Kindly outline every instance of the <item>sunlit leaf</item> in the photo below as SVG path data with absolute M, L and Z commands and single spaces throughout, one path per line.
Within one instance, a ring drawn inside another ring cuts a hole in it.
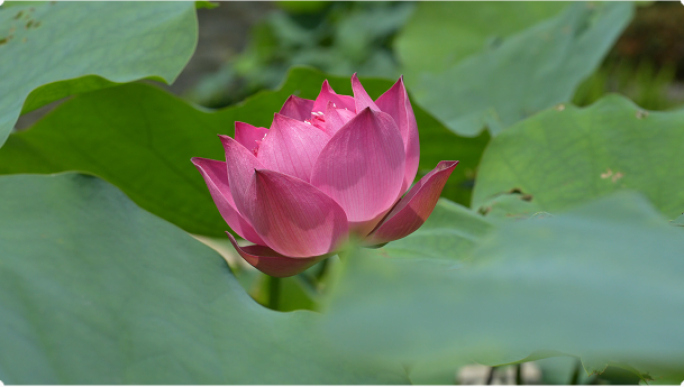
M 175 79 L 192 55 L 197 41 L 197 24 L 194 2 L 50 2 L 26 4 L 0 9 L 0 81 L 0 147 L 4 143 L 21 112 L 27 112 L 68 96 L 144 78 L 151 78 L 170 83 Z
M 590 107 L 580 108 L 569 105 L 547 110 L 510 128 L 493 140 L 484 155 L 480 166 L 473 201 L 474 208 L 497 208 L 487 203 L 501 194 L 516 189 L 528 198 L 529 206 L 539 211 L 555 212 L 576 204 L 625 188 L 643 192 L 668 218 L 673 219 L 684 212 L 684 171 L 682 167 L 681 146 L 684 142 L 684 111 L 664 112 L 649 112 L 641 109 L 625 98 L 615 95 L 609 95 Z

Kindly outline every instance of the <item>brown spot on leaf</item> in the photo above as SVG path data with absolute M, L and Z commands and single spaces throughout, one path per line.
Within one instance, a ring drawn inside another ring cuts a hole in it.
M 555 106 L 554 109 L 560 112 L 560 111 L 564 111 L 565 109 L 565 105 L 563 104 L 559 104 Z
M 645 111 L 639 110 L 636 113 L 636 118 L 638 119 L 642 119 L 647 117 L 649 113 Z
M 599 176 L 603 179 L 607 179 L 610 178 L 613 183 L 615 183 L 623 177 L 625 175 L 621 172 L 617 172 L 613 173 L 613 172 L 609 167 L 606 172 L 603 173 Z

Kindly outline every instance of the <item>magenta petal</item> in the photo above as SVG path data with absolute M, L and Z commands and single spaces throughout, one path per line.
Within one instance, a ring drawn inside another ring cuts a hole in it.
M 294 177 L 270 170 L 261 169 L 256 171 L 255 190 L 258 205 L 255 209 L 252 224 L 267 246 L 281 254 L 293 258 L 319 256 L 333 251 L 345 240 L 348 231 L 347 218 L 342 208 L 332 199 L 310 184 Z
M 380 110 L 391 115 L 397 124 L 401 133 L 405 148 L 406 156 L 406 166 L 404 184 L 404 190 L 412 184 L 418 169 L 420 152 L 419 149 L 419 140 L 417 124 L 411 104 L 403 81 L 402 76 L 391 88 L 377 99 L 376 103 Z
M 368 107 L 376 111 L 380 111 L 381 110 L 370 97 L 367 93 L 358 79 L 356 73 L 354 73 L 351 80 L 354 97 L 356 112 L 359 112 Z
M 294 258 L 286 257 L 265 246 L 257 245 L 240 247 L 232 235 L 227 233 L 230 240 L 239 255 L 251 265 L 264 273 L 274 277 L 289 277 L 300 273 L 312 266 L 322 259 L 327 257 L 323 256 L 308 258 Z
M 307 182 L 310 181 L 311 172 L 320 152 L 330 139 L 330 135 L 322 130 L 297 120 L 276 113 L 272 126 L 267 136 L 262 142 L 256 158 L 262 163 L 265 168 L 280 172 L 288 175 L 297 177 Z
M 231 228 L 234 231 L 243 238 L 257 244 L 265 244 L 258 235 L 249 221 L 244 218 L 238 211 L 236 207 L 230 191 L 227 172 L 227 167 L 226 162 L 196 157 L 191 159 L 193 163 L 202 175 L 213 199 L 221 215 Z
M 253 217 L 253 210 L 256 205 L 256 197 L 254 191 L 255 170 L 264 167 L 253 153 L 248 150 L 231 137 L 221 135 L 220 138 L 225 150 L 228 178 L 230 191 L 236 206 L 241 215 L 251 222 L 254 226 Z
M 398 198 L 404 177 L 405 157 L 403 142 L 393 119 L 387 114 L 366 108 L 340 129 L 331 139 L 321 152 L 312 172 L 311 183 L 337 202 L 345 211 L 350 222 L 356 224 L 373 220 L 386 211 L 388 211 Z
M 327 108 L 325 115 L 325 121 L 326 131 L 332 135 L 333 135 L 343 126 L 348 122 L 356 115 L 354 112 L 344 109 L 336 109 L 330 101 Z
M 426 175 L 401 199 L 375 231 L 366 239 L 366 243 L 373 245 L 384 243 L 405 237 L 417 230 L 431 214 L 438 200 L 443 188 L 452 172 L 459 161 L 441 161 L 436 168 Z
M 340 95 L 336 94 L 329 84 L 327 80 L 322 83 L 322 88 L 313 105 L 312 112 L 318 112 L 325 113 L 327 108 L 328 102 L 332 102 L 336 108 L 343 109 L 347 109 L 356 113 L 354 98 L 346 95 Z
M 314 101 L 306 99 L 301 98 L 294 95 L 291 95 L 284 104 L 281 109 L 279 113 L 287 117 L 297 120 L 302 121 L 311 119 L 311 113 L 313 109 Z
M 268 132 L 267 128 L 260 127 L 256 127 L 246 123 L 235 121 L 235 140 L 246 148 L 251 152 L 255 154 L 261 142 Z

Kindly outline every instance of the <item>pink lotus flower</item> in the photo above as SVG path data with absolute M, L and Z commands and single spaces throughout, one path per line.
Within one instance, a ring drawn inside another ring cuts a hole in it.
M 228 235 L 239 254 L 249 263 L 266 274 L 278 277 L 295 275 L 335 252 L 353 233 L 368 245 L 377 245 L 405 237 L 419 228 L 431 213 L 448 178 L 459 161 L 442 161 L 402 197 L 416 177 L 419 160 L 419 144 L 416 120 L 402 79 L 375 101 L 370 98 L 354 74 L 352 81 L 354 97 L 336 94 L 325 80 L 316 101 L 290 96 L 274 119 L 270 129 L 256 127 L 240 122 L 235 122 L 235 138 L 220 136 L 225 150 L 226 162 L 200 158 L 191 159 L 202 175 L 223 218 L 236 233 L 256 245 L 241 248 L 232 236 Z

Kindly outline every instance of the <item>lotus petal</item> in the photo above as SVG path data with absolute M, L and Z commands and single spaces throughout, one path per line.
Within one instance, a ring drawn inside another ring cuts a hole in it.
M 230 191 L 236 206 L 241 215 L 251 222 L 254 226 L 253 217 L 253 210 L 256 205 L 256 198 L 254 190 L 255 169 L 263 168 L 263 166 L 253 153 L 248 150 L 231 137 L 219 135 L 225 150 L 228 178 Z
M 386 92 L 377 99 L 376 103 L 380 110 L 389 114 L 395 121 L 399 129 L 404 143 L 406 155 L 406 166 L 403 192 L 412 184 L 416 176 L 418 168 L 420 155 L 418 129 L 414 113 L 402 77 Z
M 280 114 L 276 113 L 271 129 L 259 148 L 257 158 L 265 168 L 280 172 L 288 175 L 297 177 L 307 182 L 310 181 L 311 172 L 320 152 L 330 139 L 330 135 L 320 129 Z
M 346 109 L 338 109 L 333 106 L 332 102 L 329 102 L 324 118 L 325 118 L 325 123 L 326 131 L 332 135 L 333 135 L 343 126 L 353 118 L 356 114 L 353 112 Z
M 322 83 L 322 88 L 313 105 L 312 112 L 319 112 L 324 113 L 327 108 L 328 102 L 332 102 L 336 108 L 347 109 L 356 112 L 355 107 L 355 102 L 353 97 L 345 95 L 340 95 L 336 94 L 329 84 L 327 80 Z
M 354 97 L 356 112 L 360 112 L 367 107 L 369 107 L 375 111 L 379 111 L 381 110 L 367 93 L 358 79 L 357 75 L 354 73 L 351 80 Z
M 405 237 L 417 230 L 422 225 L 432 212 L 447 180 L 459 161 L 442 161 L 431 172 L 426 175 L 402 198 L 378 227 L 366 238 L 366 243 L 373 245 L 384 243 Z
M 197 157 L 190 159 L 202 175 L 213 199 L 220 213 L 230 228 L 243 238 L 257 244 L 265 244 L 258 235 L 249 221 L 242 216 L 238 211 L 236 207 L 230 191 L 227 172 L 226 162 Z
M 300 273 L 307 269 L 326 257 L 325 255 L 317 257 L 307 258 L 294 258 L 286 257 L 265 246 L 257 245 L 240 247 L 234 237 L 230 233 L 226 233 L 239 255 L 251 265 L 267 275 L 280 278 L 292 276 Z
M 295 177 L 265 169 L 258 169 L 255 173 L 255 192 L 258 205 L 255 209 L 252 224 L 267 246 L 283 255 L 294 258 L 319 256 L 334 251 L 346 238 L 348 232 L 346 216 L 343 209 L 332 199 L 310 184 Z
M 246 123 L 235 121 L 235 140 L 254 154 L 256 154 L 260 144 L 268 132 L 268 128 L 256 127 Z
M 405 157 L 403 141 L 394 121 L 388 114 L 366 108 L 340 129 L 322 150 L 314 166 L 311 183 L 337 202 L 345 211 L 350 222 L 363 228 L 365 222 L 376 221 L 379 216 L 390 210 L 397 199 L 404 179 Z
M 302 98 L 292 95 L 286 100 L 279 113 L 287 117 L 297 120 L 302 121 L 311 119 L 311 113 L 313 109 L 314 101 Z
M 268 247 L 259 245 L 245 246 L 240 246 L 232 235 L 228 232 L 226 232 L 230 241 L 235 249 L 245 261 L 263 273 L 278 278 L 290 277 L 298 274 L 309 268 L 328 256 L 323 254 L 319 257 L 305 258 L 292 258 L 279 254 Z

